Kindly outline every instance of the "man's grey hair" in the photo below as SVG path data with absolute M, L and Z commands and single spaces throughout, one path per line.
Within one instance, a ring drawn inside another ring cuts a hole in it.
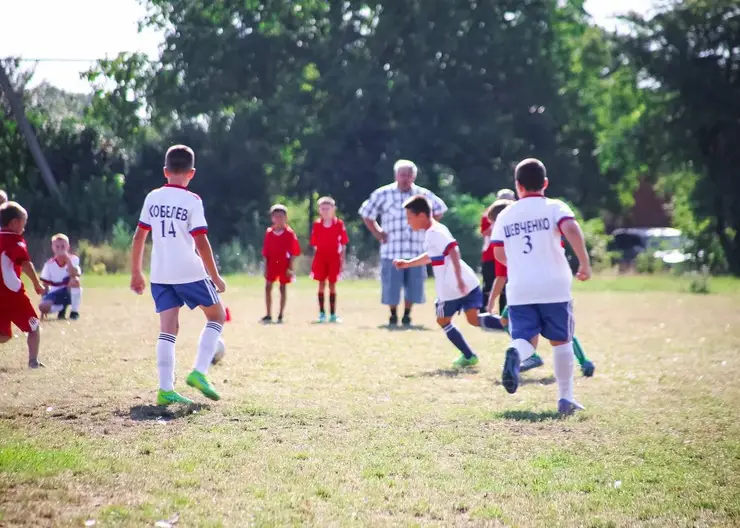
M 394 175 L 398 173 L 401 169 L 411 169 L 413 176 L 417 176 L 418 172 L 418 168 L 415 163 L 409 160 L 401 159 L 395 163 L 393 168 L 394 170 Z
M 497 192 L 496 197 L 497 199 L 501 199 L 514 200 L 516 199 L 514 191 L 510 189 L 502 189 Z

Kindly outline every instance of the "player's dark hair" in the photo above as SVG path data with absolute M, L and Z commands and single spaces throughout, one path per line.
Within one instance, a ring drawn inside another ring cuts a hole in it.
M 514 202 L 513 200 L 505 199 L 499 199 L 494 202 L 486 211 L 486 215 L 491 222 L 494 223 L 499 214 L 506 208 Z
M 27 212 L 21 205 L 13 201 L 8 201 L 1 205 L 0 206 L 0 227 L 8 227 L 11 222 L 16 219 L 27 217 Z
M 194 168 L 195 162 L 195 156 L 193 150 L 189 147 L 185 145 L 174 145 L 168 149 L 165 158 L 165 168 L 170 172 L 178 174 L 189 172 Z
M 534 158 L 530 158 L 524 160 L 517 165 L 515 172 L 515 180 L 527 191 L 534 192 L 542 190 L 545 186 L 545 181 L 547 177 L 547 172 L 544 164 L 540 161 Z
M 429 200 L 425 196 L 421 195 L 417 195 L 410 198 L 404 202 L 403 207 L 407 210 L 411 211 L 414 215 L 424 214 L 430 218 L 432 209 Z

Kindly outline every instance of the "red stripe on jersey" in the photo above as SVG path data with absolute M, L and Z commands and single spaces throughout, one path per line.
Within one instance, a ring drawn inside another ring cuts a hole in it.
M 491 241 L 490 246 L 493 247 L 504 247 L 504 245 L 503 241 Z
M 444 257 L 445 256 L 449 255 L 452 250 L 458 246 L 457 241 L 453 241 L 448 244 L 443 253 Z
M 199 227 L 190 231 L 191 235 L 194 236 L 202 234 L 207 234 L 208 232 L 208 228 L 206 227 Z
M 566 216 L 565 216 L 558 221 L 557 226 L 559 229 L 563 222 L 570 220 L 574 220 L 574 217 Z
M 138 223 L 138 227 L 143 230 L 147 231 L 151 231 L 151 226 L 143 222 L 139 221 Z

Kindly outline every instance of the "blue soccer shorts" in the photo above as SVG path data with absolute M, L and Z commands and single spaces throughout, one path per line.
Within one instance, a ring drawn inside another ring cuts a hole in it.
M 151 290 L 155 303 L 156 312 L 160 313 L 166 310 L 187 305 L 191 310 L 199 306 L 208 307 L 220 303 L 220 297 L 212 280 L 208 278 L 203 280 L 190 283 L 180 284 L 163 284 L 151 283 Z
M 572 301 L 566 302 L 523 305 L 508 305 L 509 328 L 512 339 L 522 339 L 529 341 L 539 335 L 551 341 L 570 342 L 573 338 L 575 326 Z
M 465 312 L 471 309 L 479 310 L 483 303 L 483 294 L 480 287 L 477 287 L 465 296 L 457 299 L 445 301 L 436 300 L 436 313 L 438 318 L 445 318 L 452 317 L 461 312 Z
M 42 296 L 42 302 L 46 303 L 50 303 L 53 305 L 58 305 L 67 306 L 71 304 L 71 296 L 70 292 L 68 288 L 60 288 L 50 292 Z

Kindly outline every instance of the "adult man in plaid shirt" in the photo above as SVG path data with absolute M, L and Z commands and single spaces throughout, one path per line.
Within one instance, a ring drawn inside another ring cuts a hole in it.
M 395 182 L 376 189 L 360 208 L 359 213 L 368 229 L 381 244 L 381 275 L 382 303 L 390 307 L 389 325 L 394 326 L 398 324 L 398 316 L 397 311 L 401 296 L 401 290 L 404 290 L 405 309 L 401 324 L 411 326 L 411 309 L 414 303 L 425 303 L 424 284 L 426 276 L 426 267 L 418 267 L 399 270 L 392 265 L 393 259 L 407 259 L 415 257 L 424 251 L 423 247 L 425 231 L 413 231 L 408 225 L 403 204 L 410 197 L 421 194 L 427 197 L 431 203 L 434 217 L 439 220 L 447 209 L 445 203 L 432 192 L 414 184 L 418 171 L 417 167 L 413 162 L 406 160 L 398 160 L 394 166 Z M 382 228 L 376 221 L 381 218 Z

